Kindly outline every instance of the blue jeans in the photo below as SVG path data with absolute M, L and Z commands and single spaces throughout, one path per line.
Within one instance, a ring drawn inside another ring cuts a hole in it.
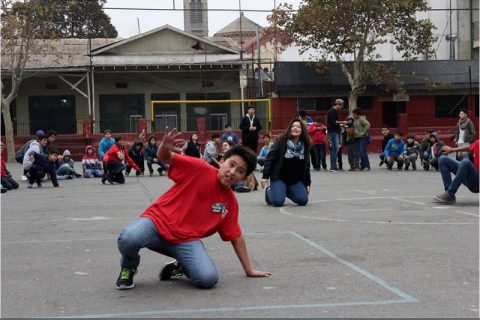
M 337 158 L 339 147 L 339 133 L 333 132 L 328 132 L 328 139 L 330 143 L 330 169 L 333 170 L 338 170 L 337 162 Z
M 76 173 L 74 169 L 69 166 L 69 165 L 65 163 L 59 167 L 56 171 L 56 175 L 58 176 L 73 175 Z
M 367 148 L 368 140 L 368 135 L 364 137 L 356 138 L 355 144 L 356 142 L 357 144 L 359 149 L 360 159 L 360 167 L 361 169 L 368 168 L 370 169 L 370 165 L 369 161 Z
M 89 178 L 93 176 L 94 177 L 102 177 L 104 173 L 103 170 L 99 169 L 87 169 L 86 171 L 85 169 L 84 176 L 85 178 Z
M 461 184 L 464 184 L 471 192 L 478 193 L 479 189 L 479 172 L 473 164 L 469 159 L 465 159 L 460 162 L 446 156 L 441 156 L 438 161 L 439 165 L 439 170 L 441 173 L 445 191 L 446 191 L 451 195 L 455 195 L 457 191 Z M 452 172 L 455 176 L 452 182 L 451 176 Z
M 121 267 L 137 268 L 140 262 L 139 250 L 146 247 L 152 250 L 176 259 L 183 269 L 185 274 L 197 288 L 212 288 L 218 281 L 219 275 L 216 267 L 213 261 L 210 257 L 203 243 L 199 240 L 187 242 L 180 244 L 175 244 L 167 241 L 159 234 L 154 223 L 149 218 L 141 217 L 135 220 L 126 227 L 119 236 L 117 240 L 118 248 L 121 254 Z
M 270 180 L 270 186 L 266 192 L 267 203 L 279 207 L 284 205 L 285 199 L 287 197 L 295 203 L 301 206 L 305 206 L 308 202 L 308 196 L 307 189 L 303 182 L 299 181 L 292 185 L 287 186 L 282 180 L 279 179 L 275 180 Z

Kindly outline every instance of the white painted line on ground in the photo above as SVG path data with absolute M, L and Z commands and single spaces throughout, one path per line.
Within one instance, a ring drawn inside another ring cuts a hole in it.
M 334 253 L 309 239 L 306 238 L 299 234 L 292 231 L 289 233 L 298 239 L 303 241 L 320 251 L 324 254 L 335 260 L 340 263 L 346 266 L 352 270 L 360 274 L 391 292 L 395 294 L 403 299 L 407 302 L 417 302 L 417 299 L 407 294 L 399 289 L 388 284 L 382 279 L 361 268 L 354 264 L 339 257 Z
M 398 197 L 392 197 L 391 199 L 395 200 L 402 201 L 415 204 L 423 205 L 427 205 L 426 203 L 414 201 L 410 200 L 402 199 Z
M 352 189 L 352 190 L 357 192 L 364 193 L 371 195 L 375 195 L 377 193 L 374 191 L 367 191 L 356 189 Z
M 463 214 L 476 217 L 480 217 L 479 215 L 465 212 L 461 211 L 457 211 L 455 212 Z
M 67 242 L 86 241 L 116 241 L 117 238 L 98 238 L 96 239 L 64 239 L 44 240 L 34 240 L 14 241 L 2 241 L 2 244 L 26 244 L 47 243 Z

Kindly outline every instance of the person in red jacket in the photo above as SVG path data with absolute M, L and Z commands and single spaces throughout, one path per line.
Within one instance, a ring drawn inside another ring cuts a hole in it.
M 321 116 L 317 116 L 314 123 L 308 127 L 308 132 L 310 135 L 313 144 L 313 148 L 312 165 L 315 170 L 320 170 L 320 165 L 325 170 L 327 169 L 326 158 L 326 143 L 327 139 L 326 134 L 326 127 L 323 122 Z
M 0 142 L 0 153 L 2 153 L 1 158 L 1 167 L 0 171 L 1 175 L 1 186 L 7 190 L 17 189 L 19 186 L 17 182 L 12 178 L 12 176 L 6 167 L 5 156 L 4 158 L 3 153 L 4 149 L 6 149 L 4 144 Z
M 124 137 L 120 136 L 115 138 L 115 143 L 107 152 L 104 156 L 103 160 L 106 165 L 105 170 L 105 174 L 102 178 L 102 182 L 104 185 L 106 180 L 111 184 L 117 181 L 120 185 L 125 183 L 125 178 L 122 172 L 126 167 L 124 161 L 126 161 L 134 170 L 143 172 L 135 163 L 129 156 L 126 147 L 126 142 Z

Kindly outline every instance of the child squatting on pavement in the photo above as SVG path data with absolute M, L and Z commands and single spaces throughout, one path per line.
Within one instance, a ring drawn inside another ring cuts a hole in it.
M 162 195 L 135 220 L 126 227 L 118 238 L 117 242 L 121 257 L 121 271 L 116 283 L 116 289 L 130 289 L 134 287 L 133 278 L 140 262 L 139 252 L 141 248 L 148 248 L 177 260 L 166 265 L 160 273 L 160 280 L 164 281 L 184 274 L 197 288 L 212 288 L 217 282 L 219 277 L 217 269 L 201 239 L 218 232 L 222 240 L 231 242 L 234 250 L 245 272 L 247 277 L 269 277 L 271 272 L 256 270 L 251 264 L 238 219 L 239 208 L 237 200 L 231 186 L 244 179 L 253 172 L 256 165 L 256 155 L 246 147 L 236 146 L 227 151 L 224 156 L 225 160 L 218 170 L 203 160 L 179 154 L 182 150 L 175 145 L 180 142 L 178 130 L 174 129 L 166 133 L 157 154 L 159 160 L 169 165 L 168 177 L 174 181 L 174 185 Z

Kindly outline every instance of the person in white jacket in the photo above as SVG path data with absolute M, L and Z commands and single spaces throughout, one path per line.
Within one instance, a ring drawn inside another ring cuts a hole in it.
M 30 157 L 31 154 L 35 153 L 39 154 L 43 154 L 43 148 L 47 146 L 48 142 L 48 137 L 45 135 L 38 135 L 37 137 L 37 141 L 33 141 L 30 145 L 26 152 L 25 152 L 22 164 L 24 170 L 28 170 L 31 166 L 33 162 Z

